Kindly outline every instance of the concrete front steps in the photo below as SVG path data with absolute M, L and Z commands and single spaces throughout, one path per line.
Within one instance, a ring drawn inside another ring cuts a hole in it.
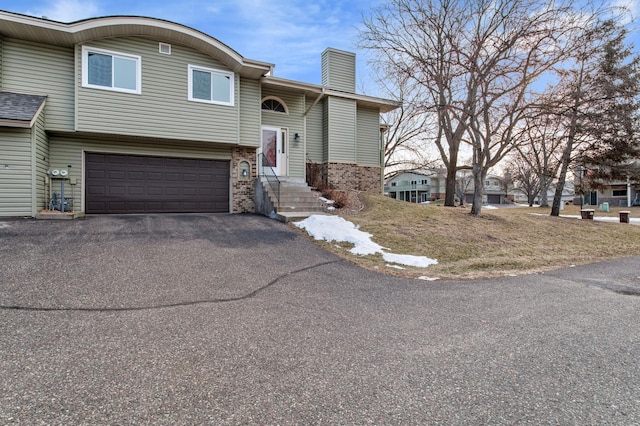
M 313 214 L 325 214 L 324 207 L 317 194 L 313 193 L 309 187 L 305 182 L 294 180 L 288 180 L 285 178 L 280 178 L 279 204 L 274 191 L 265 179 L 262 183 L 263 187 L 268 194 L 275 211 L 275 218 L 282 222 L 288 222 L 298 220 L 302 220 Z

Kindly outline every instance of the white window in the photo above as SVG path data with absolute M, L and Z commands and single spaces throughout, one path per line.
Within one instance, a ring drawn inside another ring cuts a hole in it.
M 139 56 L 82 46 L 82 83 L 83 87 L 93 88 L 138 94 L 141 94 L 141 57 Z
M 234 105 L 234 74 L 231 72 L 189 65 L 188 68 L 188 100 L 193 101 L 232 106 Z

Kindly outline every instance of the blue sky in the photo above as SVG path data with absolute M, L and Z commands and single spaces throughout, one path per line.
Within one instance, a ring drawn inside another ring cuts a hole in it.
M 368 15 L 370 11 L 385 0 L 182 0 L 178 2 L 137 0 L 1 0 L 0 9 L 67 22 L 98 16 L 113 15 L 138 15 L 164 19 L 186 25 L 206 33 L 231 47 L 246 58 L 275 63 L 274 76 L 316 84 L 320 84 L 320 55 L 325 48 L 330 47 L 355 52 L 357 56 L 357 79 L 359 92 L 374 95 L 379 94 L 379 88 L 373 83 L 367 62 L 367 52 L 359 51 L 355 45 L 363 14 Z M 640 0 L 610 0 L 612 4 L 619 4 L 629 7 L 634 17 L 640 17 Z M 636 30 L 630 39 L 636 44 L 636 51 L 640 51 L 640 33 Z
M 275 64 L 274 76 L 316 84 L 320 84 L 320 55 L 325 48 L 330 47 L 355 52 L 357 56 L 357 82 L 369 80 L 367 68 L 366 52 L 357 51 L 355 44 L 359 26 L 362 21 L 362 13 L 368 13 L 380 0 L 183 0 L 178 2 L 138 0 L 4 0 L 0 4 L 0 9 L 35 16 L 43 16 L 62 22 L 69 22 L 96 16 L 113 15 L 138 15 L 164 19 L 186 25 L 206 33 L 224 43 L 245 57 Z

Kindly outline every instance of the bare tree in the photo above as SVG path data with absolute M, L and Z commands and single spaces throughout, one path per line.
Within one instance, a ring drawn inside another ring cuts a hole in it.
M 422 110 L 426 113 L 430 112 L 436 114 L 437 126 L 434 141 L 447 171 L 445 197 L 445 205 L 454 206 L 455 178 L 459 149 L 465 129 L 464 124 L 468 119 L 465 109 L 458 106 L 460 101 L 465 99 L 466 85 L 463 71 L 458 64 L 460 58 L 458 53 L 463 47 L 460 35 L 467 24 L 466 7 L 473 3 L 455 0 L 430 1 L 398 0 L 391 0 L 388 4 L 380 6 L 371 17 L 365 19 L 360 41 L 361 46 L 377 52 L 379 66 L 390 74 L 401 74 L 414 81 L 416 85 L 424 88 L 425 97 L 420 102 Z
M 432 116 L 423 112 L 419 104 L 415 102 L 416 98 L 421 99 L 423 90 L 420 86 L 416 87 L 414 83 L 405 76 L 398 75 L 394 85 L 390 83 L 395 80 L 387 78 L 380 78 L 379 82 L 385 90 L 387 97 L 399 101 L 400 107 L 384 115 L 383 120 L 388 127 L 384 137 L 384 164 L 386 176 L 394 173 L 399 170 L 422 170 L 431 168 L 438 163 L 431 155 L 429 135 L 433 125 Z
M 508 166 L 505 169 L 505 173 L 509 174 L 512 181 L 518 190 L 522 191 L 527 196 L 527 202 L 530 207 L 534 205 L 535 199 L 541 194 L 542 188 L 539 172 L 533 168 L 531 160 L 526 159 L 520 152 L 513 152 L 510 157 Z
M 460 146 L 465 141 L 473 146 L 475 192 L 473 214 L 480 214 L 481 198 L 485 178 L 489 169 L 497 164 L 511 148 L 513 132 L 531 100 L 531 84 L 542 74 L 562 59 L 568 42 L 567 29 L 575 25 L 570 21 L 572 1 L 516 0 L 392 0 L 379 8 L 365 22 L 360 41 L 361 46 L 377 52 L 380 66 L 391 72 L 405 75 L 424 89 L 425 96 L 421 103 L 422 110 L 436 114 L 437 124 L 433 140 L 447 171 L 445 205 L 454 206 L 456 175 Z
M 535 114 L 528 115 L 524 118 L 523 127 L 517 137 L 518 142 L 514 146 L 515 150 L 509 158 L 513 166 L 507 166 L 516 180 L 529 195 L 533 191 L 537 193 L 533 197 L 540 196 L 540 207 L 548 207 L 548 191 L 557 175 L 560 165 L 560 157 L 562 153 L 564 140 L 561 130 L 561 121 L 544 109 Z M 528 204 L 533 205 L 531 199 Z
M 568 51 L 576 42 L 572 33 L 576 25 L 575 16 L 567 5 L 559 7 L 556 2 L 518 1 L 492 2 L 479 2 L 477 31 L 471 36 L 484 41 L 478 46 L 482 53 L 468 58 L 468 73 L 479 82 L 476 103 L 470 117 L 467 134 L 473 150 L 474 198 L 471 214 L 480 215 L 483 195 L 487 172 L 499 163 L 520 141 L 517 136 L 527 116 L 534 113 L 538 95 L 534 89 L 534 85 L 540 77 L 551 72 L 556 65 L 565 59 Z
M 627 107 L 634 105 L 638 90 L 638 78 L 633 69 L 629 68 L 625 71 L 634 74 L 628 86 L 603 88 L 603 73 L 613 72 L 605 78 L 620 79 L 615 73 L 622 70 L 621 63 L 611 63 L 611 58 L 607 59 L 612 43 L 619 43 L 624 30 L 615 19 L 602 20 L 594 19 L 584 24 L 583 43 L 574 52 L 572 61 L 568 61 L 560 71 L 561 80 L 554 89 L 549 105 L 556 110 L 557 117 L 562 120 L 563 132 L 566 138 L 551 212 L 551 216 L 559 216 L 562 192 L 565 186 L 567 174 L 575 158 L 604 158 L 604 152 L 615 155 L 624 151 L 624 156 L 618 157 L 614 162 L 620 163 L 636 150 L 635 130 L 637 126 L 637 119 L 633 118 L 637 111 Z M 620 121 L 624 115 L 621 111 L 626 111 L 629 120 L 626 124 Z

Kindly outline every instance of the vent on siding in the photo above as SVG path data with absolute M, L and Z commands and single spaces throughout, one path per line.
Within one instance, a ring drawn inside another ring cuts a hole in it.
M 159 53 L 169 55 L 171 55 L 171 44 L 159 42 Z

